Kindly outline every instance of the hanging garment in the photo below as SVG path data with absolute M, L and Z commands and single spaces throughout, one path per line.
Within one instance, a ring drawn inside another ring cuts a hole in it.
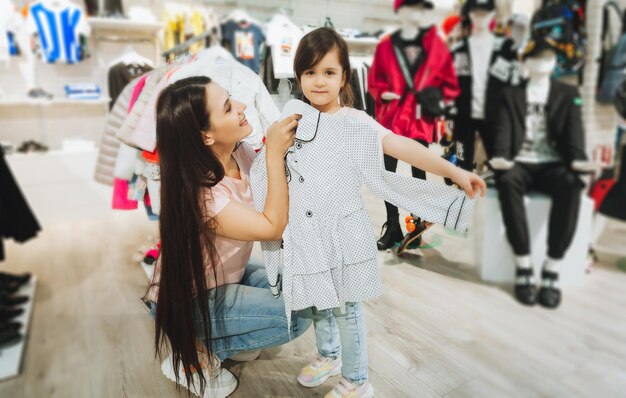
M 368 77 L 368 89 L 376 104 L 376 118 L 378 122 L 395 133 L 409 138 L 432 142 L 436 122 L 434 118 L 423 115 L 418 118 L 417 109 L 417 99 L 415 95 L 409 95 L 409 90 L 394 50 L 400 39 L 398 31 L 390 36 L 384 37 L 377 46 Z M 459 88 L 450 53 L 445 44 L 438 35 L 436 26 L 423 32 L 421 45 L 424 55 L 413 75 L 413 81 L 414 89 L 418 92 L 427 87 L 440 88 L 444 101 L 452 101 L 459 93 Z M 384 101 L 381 95 L 386 92 L 392 92 L 404 97 L 400 100 Z
M 409 210 L 425 219 L 463 232 L 469 227 L 474 202 L 461 191 L 442 184 L 419 180 L 393 173 L 384 170 L 381 138 L 373 120 L 363 112 L 357 111 L 363 117 L 357 117 L 352 113 L 324 114 L 298 100 L 291 100 L 284 109 L 300 108 L 296 113 L 302 114 L 297 127 L 295 145 L 289 149 L 286 158 L 289 193 L 289 223 L 284 232 L 282 241 L 262 242 L 264 261 L 272 292 L 276 296 L 280 295 L 281 283 L 287 318 L 295 310 L 316 306 L 319 310 L 340 307 L 347 302 L 360 302 L 381 295 L 381 284 L 376 261 L 376 239 L 359 190 L 363 181 L 376 196 Z M 265 146 L 254 160 L 250 174 L 255 209 L 263 211 L 267 193 Z M 278 273 L 282 266 L 282 278 Z
M 35 216 L 30 208 L 17 183 L 5 159 L 4 151 L 0 145 L 0 249 L 0 261 L 4 260 L 3 239 L 11 238 L 18 242 L 22 243 L 36 236 L 41 228 Z
M 111 100 L 109 107 L 111 110 L 117 98 L 122 91 L 127 86 L 130 81 L 153 69 L 152 67 L 146 64 L 138 64 L 134 63 L 128 64 L 120 62 L 110 67 L 108 73 L 108 87 Z
M 37 41 L 43 58 L 47 63 L 64 62 L 70 64 L 79 62 L 85 58 L 85 53 L 80 36 L 89 36 L 90 29 L 83 12 L 79 7 L 67 0 L 40 0 L 30 4 L 26 28 L 28 33 L 38 35 Z
M 266 43 L 271 49 L 273 76 L 275 79 L 294 78 L 294 59 L 296 50 L 300 41 L 304 34 L 300 28 L 294 24 L 284 15 L 278 14 L 273 16 L 267 26 L 267 36 Z
M 131 97 L 131 102 L 129 103 L 128 114 L 116 136 L 119 140 L 127 145 L 137 147 L 139 146 L 133 140 L 133 134 L 140 119 L 144 113 L 153 92 L 167 71 L 167 67 L 164 65 L 141 77 L 136 86 Z
M 111 104 L 111 108 L 106 120 L 105 127 L 99 150 L 94 177 L 96 181 L 111 186 L 113 185 L 114 171 L 120 144 L 120 142 L 116 137 L 124 122 L 127 117 L 131 96 L 138 81 L 131 82 L 131 80 L 140 76 L 144 73 L 153 69 L 148 65 L 141 65 L 135 64 L 127 65 L 123 63 L 119 63 L 112 66 L 109 70 L 108 78 L 109 94 L 112 99 Z
M 233 98 L 247 105 L 246 117 L 253 129 L 251 135 L 243 140 L 255 149 L 260 148 L 266 130 L 277 120 L 280 114 L 267 90 L 259 76 L 244 66 L 238 63 L 227 51 L 220 47 L 211 47 L 198 54 L 195 60 L 185 64 L 171 73 L 170 78 L 160 83 L 154 90 L 144 112 L 135 128 L 133 144 L 145 150 L 152 152 L 156 146 L 156 103 L 161 91 L 169 84 L 188 77 L 197 76 L 206 76 L 230 92 Z
M 604 215 L 624 221 L 626 221 L 626 141 L 622 141 L 624 142 L 619 152 L 621 155 L 621 159 L 619 159 L 619 177 L 606 196 L 600 207 L 599 211 Z
M 106 185 L 112 186 L 114 178 L 114 171 L 120 145 L 120 142 L 115 136 L 127 115 L 127 110 L 133 89 L 136 82 L 130 82 L 122 91 L 117 98 L 112 109 L 107 116 L 103 136 L 100 145 L 96 165 L 94 179 L 99 182 Z
M 260 61 L 261 47 L 265 41 L 265 37 L 260 27 L 254 24 L 250 23 L 241 24 L 234 21 L 229 21 L 222 26 L 222 39 L 227 45 L 232 55 L 242 64 L 248 67 L 257 74 L 260 72 Z
M 9 26 L 12 18 L 14 18 L 14 5 L 8 0 L 0 0 L 0 62 L 9 60 L 10 55 L 11 57 L 9 40 L 8 36 Z

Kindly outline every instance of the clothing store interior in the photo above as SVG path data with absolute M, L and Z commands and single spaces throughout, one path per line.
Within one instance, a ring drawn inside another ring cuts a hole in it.
M 626 397 L 626 12 L 626 0 L 0 0 L 0 397 L 446 397 Z

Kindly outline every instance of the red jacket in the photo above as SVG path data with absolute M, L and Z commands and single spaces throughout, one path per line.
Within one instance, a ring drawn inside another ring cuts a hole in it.
M 418 120 L 416 116 L 416 98 L 412 95 L 407 95 L 402 103 L 398 100 L 387 101 L 383 102 L 381 95 L 386 92 L 393 92 L 401 96 L 405 93 L 406 86 L 402 72 L 393 49 L 392 36 L 387 36 L 382 39 L 377 46 L 371 68 L 368 74 L 368 90 L 375 100 L 375 107 L 376 118 L 380 124 L 397 134 L 407 137 L 432 142 L 435 123 L 434 119 L 423 116 Z M 438 35 L 436 27 L 432 27 L 424 34 L 422 44 L 423 50 L 426 54 L 426 58 L 419 67 L 414 77 L 414 87 L 418 92 L 422 89 L 431 86 L 440 88 L 445 101 L 452 101 L 459 95 L 460 91 L 452 57 L 446 45 Z

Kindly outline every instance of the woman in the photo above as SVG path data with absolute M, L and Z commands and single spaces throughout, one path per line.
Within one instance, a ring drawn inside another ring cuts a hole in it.
M 161 254 L 145 302 L 155 320 L 155 347 L 159 356 L 169 344 L 171 359 L 165 359 L 163 369 L 166 375 L 199 395 L 226 396 L 236 389 L 237 382 L 232 374 L 219 366 L 220 362 L 240 352 L 281 345 L 302 334 L 311 324 L 310 318 L 294 313 L 289 334 L 282 300 L 271 295 L 264 268 L 248 264 L 254 241 L 275 240 L 281 237 L 288 219 L 288 191 L 283 157 L 294 141 L 294 132 L 299 116 L 294 115 L 271 126 L 266 135 L 267 154 L 268 194 L 263 212 L 257 212 L 253 207 L 248 173 L 255 151 L 240 141 L 253 131 L 244 116 L 245 105 L 230 98 L 228 92 L 207 77 L 193 77 L 181 80 L 167 87 L 160 96 L 157 106 L 157 141 L 160 159 L 162 204 L 160 216 Z

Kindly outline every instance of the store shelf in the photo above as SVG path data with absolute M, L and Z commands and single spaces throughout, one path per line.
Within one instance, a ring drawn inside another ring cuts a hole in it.
M 22 337 L 20 341 L 15 344 L 0 350 L 0 381 L 18 376 L 20 371 L 23 356 L 29 332 L 37 282 L 37 278 L 34 274 L 28 283 L 20 288 L 16 294 L 17 295 L 29 296 L 29 301 L 22 306 L 25 312 L 13 320 L 20 322 L 23 326 L 21 331 Z
M 19 99 L 0 99 L 0 107 L 38 106 L 68 106 L 66 105 L 75 106 L 99 106 L 108 105 L 111 99 L 107 97 L 93 100 L 82 100 L 62 98 L 44 99 L 21 98 Z
M 139 33 L 143 32 L 153 34 L 157 33 L 162 28 L 162 24 L 155 22 L 139 22 L 126 19 L 103 18 L 91 17 L 88 21 L 93 30 L 119 31 L 130 32 L 135 32 Z

